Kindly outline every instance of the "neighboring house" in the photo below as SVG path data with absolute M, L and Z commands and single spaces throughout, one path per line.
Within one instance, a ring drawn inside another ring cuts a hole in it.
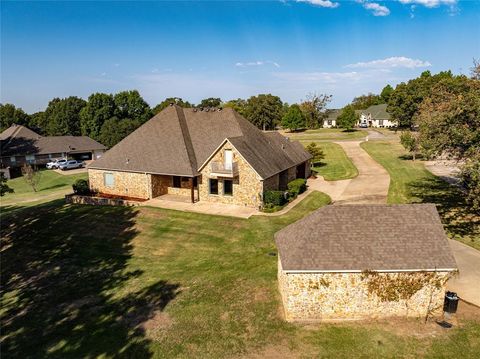
M 28 163 L 36 165 L 43 165 L 53 159 L 60 158 L 70 158 L 82 160 L 90 160 L 100 158 L 106 149 L 106 147 L 92 139 L 86 136 L 42 136 L 24 126 L 14 124 L 0 134 L 0 145 L 1 151 L 0 162 L 0 166 L 5 172 L 9 176 L 16 174 L 24 163 Z
M 409 205 L 333 205 L 324 207 L 276 233 L 275 238 L 279 253 L 278 264 L 278 278 L 286 319 L 290 321 L 315 320 L 347 320 L 395 316 L 424 317 L 428 314 L 436 314 L 442 308 L 447 280 L 456 271 L 457 267 L 435 205 L 431 204 L 413 204 Z
M 392 121 L 390 114 L 386 110 L 388 104 L 381 104 L 377 105 L 373 105 L 365 110 L 355 111 L 360 114 L 360 119 L 359 124 L 365 124 L 369 127 L 386 128 L 395 127 L 397 122 Z
M 307 178 L 309 174 L 309 161 L 311 156 L 299 142 L 293 142 L 282 136 L 277 132 L 262 132 L 232 109 L 204 109 L 182 108 L 176 105 L 171 105 L 158 114 L 105 153 L 103 157 L 90 165 L 88 170 L 91 189 L 97 193 L 144 199 L 148 199 L 168 194 L 180 195 L 193 202 L 198 201 L 217 202 L 248 206 L 257 208 L 262 205 L 264 190 L 283 190 L 287 188 L 287 183 L 296 178 Z
M 337 124 L 336 123 L 337 118 L 340 114 L 342 110 L 340 109 L 330 109 L 326 111 L 327 116 L 323 122 L 323 128 L 329 128 L 336 127 Z

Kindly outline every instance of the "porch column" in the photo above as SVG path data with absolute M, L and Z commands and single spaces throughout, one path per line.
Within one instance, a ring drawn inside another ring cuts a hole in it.
M 190 180 L 191 188 L 191 203 L 192 203 L 196 202 L 194 200 L 194 180 L 193 176 Z

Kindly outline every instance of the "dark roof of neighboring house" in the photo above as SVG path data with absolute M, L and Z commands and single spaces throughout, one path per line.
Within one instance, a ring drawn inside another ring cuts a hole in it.
M 0 134 L 1 148 L 2 156 L 20 156 L 28 154 L 44 154 L 68 152 L 68 153 L 98 150 L 104 150 L 106 147 L 94 140 L 86 136 L 47 136 L 43 137 L 24 126 L 20 125 L 13 125 Z
M 370 113 L 372 118 L 372 119 L 379 120 L 383 119 L 384 120 L 389 120 L 391 116 L 390 115 L 387 111 L 387 104 L 380 104 L 378 105 L 373 105 L 369 107 L 365 110 L 362 110 L 362 113 Z
M 435 205 L 429 204 L 386 205 L 330 205 L 319 209 L 308 216 L 286 227 L 274 235 L 279 252 L 283 270 L 289 271 L 330 271 L 397 270 L 401 271 L 443 269 L 452 270 L 457 268 Z
M 187 176 L 196 176 L 201 167 L 227 138 L 233 145 L 262 178 L 267 178 L 290 167 L 294 166 L 311 158 L 299 143 L 291 142 L 279 134 L 273 133 L 264 133 L 230 108 L 201 110 L 189 108 L 182 108 L 173 104 L 162 111 L 104 154 L 101 159 L 97 160 L 91 164 L 90 168 Z
M 326 112 L 327 117 L 326 118 L 325 120 L 336 120 L 339 115 L 341 114 L 342 110 L 343 109 L 328 109 Z

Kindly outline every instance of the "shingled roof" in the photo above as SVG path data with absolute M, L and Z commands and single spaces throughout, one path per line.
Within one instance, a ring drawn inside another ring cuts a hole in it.
M 304 150 L 300 143 L 291 142 L 284 137 L 277 133 L 263 133 L 231 108 L 202 110 L 189 108 L 182 108 L 176 105 L 172 105 L 163 110 L 103 155 L 101 159 L 95 161 L 89 168 L 185 176 L 195 176 L 208 159 L 226 139 L 233 145 L 261 177 L 265 179 L 286 169 L 301 163 L 311 158 L 310 154 Z
M 373 105 L 369 107 L 365 110 L 362 110 L 362 113 L 370 113 L 372 117 L 372 119 L 379 120 L 389 120 L 391 116 L 390 115 L 387 111 L 387 104 L 380 104 L 378 105 Z
M 22 125 L 13 125 L 0 133 L 1 156 L 22 156 L 27 154 L 31 154 L 42 155 L 40 154 L 83 152 L 83 151 L 102 150 L 106 149 L 105 146 L 86 136 L 42 136 Z
M 372 270 L 383 271 L 443 270 L 453 270 L 458 267 L 452 254 L 435 205 L 431 204 L 411 204 L 407 205 L 332 205 L 321 208 L 308 216 L 286 227 L 274 235 L 284 271 L 354 271 Z

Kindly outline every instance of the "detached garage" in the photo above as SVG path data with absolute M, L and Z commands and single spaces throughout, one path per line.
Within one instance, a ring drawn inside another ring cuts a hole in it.
M 436 208 L 432 203 L 411 205 L 350 205 L 326 206 L 276 233 L 275 238 L 279 253 L 278 260 L 278 278 L 286 319 L 290 321 L 352 320 L 395 316 L 422 317 L 440 312 L 443 305 L 446 282 L 457 269 L 456 263 L 451 251 Z

